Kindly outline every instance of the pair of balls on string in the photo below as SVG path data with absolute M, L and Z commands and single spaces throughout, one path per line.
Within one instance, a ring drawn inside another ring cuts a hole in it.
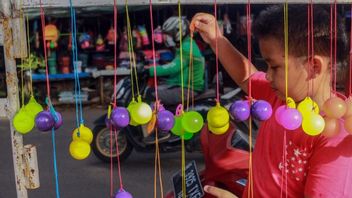
M 250 106 L 248 101 L 246 100 L 238 100 L 233 103 L 230 107 L 230 113 L 236 121 L 244 121 L 248 119 L 251 114 L 255 119 L 256 119 L 260 121 L 264 121 L 270 118 L 272 114 L 272 109 L 271 105 L 267 101 L 261 100 L 257 100 Z
M 72 140 L 69 146 L 69 150 L 70 154 L 73 158 L 77 160 L 81 160 L 86 159 L 89 155 L 91 151 L 91 147 L 90 145 L 93 139 L 93 134 L 91 130 L 83 124 L 82 124 L 72 132 Z
M 305 99 L 298 104 L 297 110 L 301 113 L 302 117 L 302 128 L 303 130 L 307 135 L 314 136 L 318 135 L 322 133 L 325 127 L 325 122 L 323 117 L 319 114 L 320 110 L 319 107 L 316 102 L 311 99 L 310 97 L 306 97 Z
M 220 135 L 226 133 L 228 130 L 230 125 L 229 122 L 230 117 L 228 112 L 227 109 L 221 106 L 220 103 L 217 103 L 215 107 L 213 107 L 209 110 L 207 114 L 208 128 L 213 134 Z
M 324 103 L 323 108 L 324 111 L 326 115 L 325 119 L 326 123 L 326 126 L 323 133 L 324 136 L 331 137 L 337 135 L 340 131 L 340 124 L 339 119 L 344 119 L 344 126 L 343 126 L 348 133 L 352 133 L 352 98 L 350 97 L 345 100 L 345 101 L 342 99 L 338 97 L 331 97 Z
M 175 125 L 175 121 L 174 114 L 171 112 L 165 109 L 164 106 L 159 103 L 159 104 L 155 103 L 151 103 L 151 108 L 153 112 L 156 112 L 156 104 L 157 106 L 158 104 L 156 122 L 158 128 L 162 133 L 166 133 L 170 131 L 174 126 Z
M 33 96 L 32 95 L 28 103 L 18 111 L 14 117 L 13 122 L 14 127 L 16 130 L 18 132 L 22 134 L 26 134 L 29 132 L 34 128 L 35 124 L 35 118 L 38 113 L 42 111 L 43 111 L 43 107 L 38 103 L 37 102 Z
M 130 125 L 135 126 L 146 124 L 152 119 L 152 110 L 150 106 L 146 103 L 141 101 L 140 97 L 139 95 L 138 101 L 139 102 L 137 102 L 133 100 L 130 102 L 127 108 L 129 112 L 130 116 Z
M 52 129 L 52 128 L 57 129 L 63 124 L 63 120 L 61 115 L 60 113 L 55 111 L 55 118 L 50 111 L 40 111 L 42 112 L 38 113 L 35 119 L 35 125 L 38 130 L 44 132 L 46 132 Z
M 183 139 L 188 140 L 192 138 L 194 134 L 200 131 L 203 126 L 204 122 L 203 118 L 201 114 L 195 111 L 190 111 L 183 113 L 182 110 L 178 112 L 176 112 L 175 121 L 173 128 L 172 127 L 171 132 L 175 135 L 179 136 Z

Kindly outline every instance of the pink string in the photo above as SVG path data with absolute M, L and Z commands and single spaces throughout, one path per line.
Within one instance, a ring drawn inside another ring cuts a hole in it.
M 337 76 L 337 4 L 336 0 L 334 2 L 334 22 L 335 20 L 334 27 L 334 31 L 335 29 L 334 34 L 334 92 L 336 93 Z
M 330 7 L 330 83 L 333 83 L 333 8 L 331 4 Z M 332 95 L 333 85 L 331 85 L 330 98 Z
M 347 97 L 351 96 L 352 92 L 352 5 L 351 3 L 350 16 L 350 22 L 351 20 L 350 29 L 350 56 L 349 73 L 349 78 L 346 80 L 348 80 L 348 84 L 349 84 L 348 90 L 346 90 L 346 95 Z
M 156 63 L 155 47 L 154 40 L 155 37 L 154 32 L 154 28 L 152 8 L 152 0 L 149 1 L 150 15 L 151 25 L 152 43 L 153 60 L 154 74 L 154 79 L 155 93 L 156 103 L 155 108 L 158 109 L 159 102 L 158 95 L 158 87 L 157 80 Z M 181 52 L 182 54 L 182 50 L 181 48 Z
M 251 65 L 252 61 L 251 46 L 251 9 L 250 0 L 248 0 L 247 9 L 247 45 L 248 50 L 249 72 L 251 75 Z M 251 77 L 249 77 L 248 94 L 251 101 L 252 95 L 252 86 Z
M 119 146 L 118 141 L 118 135 L 116 129 L 114 129 L 115 141 L 116 146 L 116 150 L 118 165 L 119 180 L 120 182 L 120 190 L 124 189 L 123 188 L 122 175 L 121 173 L 120 158 Z M 119 134 L 121 132 L 120 130 Z
M 47 60 L 47 54 L 45 38 L 45 17 L 44 10 L 42 6 L 42 0 L 40 0 L 40 9 L 41 23 L 42 27 L 43 41 L 44 59 L 45 63 L 46 77 L 46 81 L 47 95 L 50 100 L 50 87 L 49 76 Z
M 310 29 L 311 27 L 311 54 L 312 58 L 311 59 L 311 63 L 313 67 L 313 75 L 315 75 L 314 68 L 314 54 L 315 56 L 314 51 L 314 20 L 313 5 L 312 0 L 310 2 L 310 12 L 311 24 Z M 313 94 L 314 90 L 314 80 L 312 80 L 311 94 Z
M 116 95 L 117 95 L 116 91 L 117 77 L 117 9 L 116 0 L 114 0 L 114 94 L 113 99 L 114 97 L 113 103 L 113 107 L 116 107 L 117 100 Z
M 113 176 L 113 159 L 112 155 L 113 155 L 112 147 L 113 143 L 112 136 L 112 126 L 110 126 L 110 196 L 113 197 L 114 191 Z

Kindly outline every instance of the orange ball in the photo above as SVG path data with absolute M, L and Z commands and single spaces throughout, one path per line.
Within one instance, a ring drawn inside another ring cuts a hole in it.
M 352 134 L 352 116 L 350 116 L 346 118 L 344 124 L 345 129 L 348 133 Z
M 335 118 L 337 119 L 340 118 L 345 115 L 347 107 L 345 101 L 342 99 L 338 97 L 332 97 L 325 101 L 325 102 L 323 106 L 324 111 L 328 117 Z
M 346 112 L 344 116 L 346 118 L 352 116 L 352 97 L 348 97 L 350 98 L 346 99 L 345 104 L 346 102 L 346 108 L 347 108 Z
M 324 129 L 322 133 L 323 136 L 328 137 L 332 137 L 337 135 L 340 131 L 340 129 L 339 120 L 334 118 L 326 117 L 324 118 L 325 122 L 325 126 Z

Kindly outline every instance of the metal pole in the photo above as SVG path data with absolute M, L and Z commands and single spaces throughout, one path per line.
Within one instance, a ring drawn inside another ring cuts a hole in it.
M 27 191 L 25 187 L 25 183 L 23 159 L 22 155 L 23 153 L 23 140 L 22 135 L 16 132 L 12 123 L 14 115 L 19 108 L 19 98 L 18 81 L 16 69 L 16 63 L 14 58 L 13 31 L 19 31 L 19 26 L 12 27 L 12 15 L 11 0 L 1 0 L 1 10 L 3 18 L 4 47 L 4 55 L 6 72 L 7 94 L 7 102 L 5 108 L 7 116 L 10 122 L 10 127 L 13 158 L 16 188 L 18 198 L 28 198 Z M 20 38 L 14 38 L 15 40 Z

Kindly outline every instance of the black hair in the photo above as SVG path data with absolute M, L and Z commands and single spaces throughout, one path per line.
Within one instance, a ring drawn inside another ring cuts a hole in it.
M 307 56 L 308 30 L 308 4 L 288 4 L 288 29 L 289 51 L 290 54 L 298 57 L 301 56 Z M 254 22 L 252 28 L 254 36 L 258 39 L 267 38 L 269 37 L 277 39 L 284 45 L 284 5 L 274 5 L 268 7 L 260 13 Z M 313 7 L 313 13 L 314 54 L 330 57 L 330 46 L 331 48 L 330 39 L 330 7 L 325 5 L 315 5 Z M 340 16 L 337 16 L 337 58 L 337 62 L 344 61 L 348 53 L 348 41 L 344 24 Z

